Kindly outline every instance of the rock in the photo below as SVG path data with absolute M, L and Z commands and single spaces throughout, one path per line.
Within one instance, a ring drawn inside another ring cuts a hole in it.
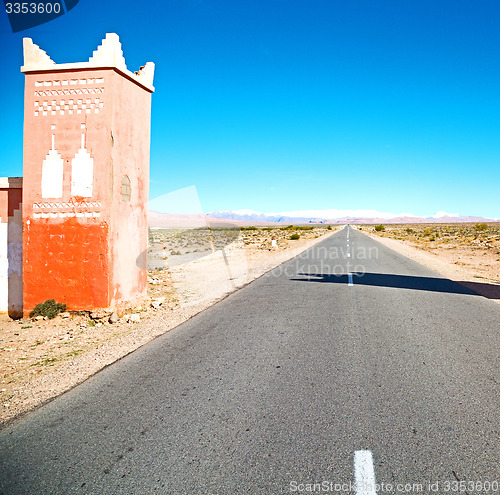
M 159 298 L 155 298 L 150 304 L 153 309 L 158 309 L 162 306 L 166 299 L 165 297 L 161 297 Z
M 113 310 L 105 309 L 101 309 L 94 311 L 90 314 L 90 318 L 94 320 L 101 320 L 109 318 L 113 312 Z
M 128 315 L 127 321 L 131 323 L 136 323 L 140 322 L 140 315 L 138 314 L 130 314 L 132 315 Z
M 118 322 L 118 314 L 115 312 L 113 312 L 109 317 L 109 323 L 113 324 L 117 322 Z
M 44 316 L 38 315 L 40 316 L 36 316 L 35 319 L 34 317 L 35 321 L 39 321 L 44 320 Z
M 69 312 L 63 312 L 59 314 L 60 317 L 64 319 L 66 319 L 70 317 L 71 316 Z

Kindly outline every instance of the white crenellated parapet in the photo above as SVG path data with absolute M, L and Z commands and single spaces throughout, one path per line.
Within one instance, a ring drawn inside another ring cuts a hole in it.
M 22 70 L 29 68 L 30 70 L 43 69 L 53 69 L 56 64 L 47 54 L 45 51 L 41 50 L 39 46 L 33 43 L 32 38 L 24 38 L 23 41 L 24 63 Z
M 126 64 L 121 45 L 118 35 L 115 33 L 107 33 L 105 39 L 103 39 L 102 44 L 93 52 L 93 56 L 88 60 L 92 67 L 116 67 L 123 70 L 127 70 Z
M 135 72 L 135 75 L 140 79 L 146 83 L 147 85 L 152 86 L 153 84 L 155 65 L 153 62 L 148 62 L 145 64 L 146 65 L 141 67 L 139 71 Z
M 117 33 L 107 33 L 106 36 L 90 58 L 88 62 L 84 62 L 61 64 L 57 64 L 29 38 L 24 38 L 23 42 L 24 50 L 24 64 L 21 68 L 22 72 L 63 70 L 80 69 L 114 68 L 152 92 L 154 91 L 153 83 L 155 64 L 149 61 L 135 73 L 128 70 L 126 64 L 121 44 Z

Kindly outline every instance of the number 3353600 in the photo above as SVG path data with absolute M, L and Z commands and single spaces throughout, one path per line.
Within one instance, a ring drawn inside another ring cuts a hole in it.
M 27 13 L 36 14 L 34 13 L 43 14 L 60 13 L 61 9 L 61 3 L 35 3 L 33 2 L 19 3 L 6 3 L 6 13 L 9 14 L 29 14 Z

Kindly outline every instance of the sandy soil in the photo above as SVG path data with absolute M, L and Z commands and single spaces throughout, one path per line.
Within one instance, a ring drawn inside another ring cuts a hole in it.
M 475 224 L 413 225 L 385 225 L 385 230 L 381 232 L 376 232 L 374 226 L 358 226 L 357 228 L 388 247 L 422 264 L 448 278 L 459 282 L 463 285 L 496 302 L 500 302 L 500 223 L 492 223 L 478 231 Z
M 110 312 L 82 313 L 66 313 L 51 320 L 25 318 L 15 321 L 0 315 L 0 422 L 4 422 L 28 411 L 78 384 L 101 369 L 176 326 L 268 271 L 334 233 L 339 227 L 332 230 L 322 228 L 300 231 L 277 229 L 264 229 L 220 232 L 214 231 L 212 238 L 202 231 L 167 232 L 159 231 L 154 232 L 149 255 L 151 267 L 148 271 L 148 299 L 143 305 L 127 310 L 114 325 L 109 322 Z M 300 234 L 300 240 L 290 240 L 290 234 Z M 272 248 L 272 239 L 276 240 L 278 247 Z

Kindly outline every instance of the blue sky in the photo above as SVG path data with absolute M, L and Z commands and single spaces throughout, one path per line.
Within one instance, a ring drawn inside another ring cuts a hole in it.
M 22 112 L 24 76 L 18 71 L 22 63 L 22 37 L 29 36 L 57 63 L 87 61 L 107 31 L 119 33 L 128 68 L 135 71 L 148 60 L 156 63 L 155 92 L 152 102 L 151 199 L 194 184 L 204 211 L 250 209 L 266 212 L 330 209 L 370 209 L 427 216 L 439 211 L 500 218 L 500 2 L 496 0 L 377 0 L 160 0 L 145 2 L 81 0 L 75 8 L 63 16 L 41 26 L 12 34 L 5 14 L 0 14 L 0 44 L 2 48 L 1 141 L 3 156 L 0 175 L 22 175 Z

